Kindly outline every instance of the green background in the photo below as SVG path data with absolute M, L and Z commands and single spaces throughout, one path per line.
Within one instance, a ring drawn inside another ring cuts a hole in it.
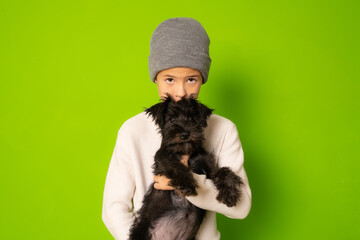
M 359 199 L 359 33 L 359 1 L 306 0 L 302 1 L 126 1 L 44 1 L 19 1 L 1 0 L 0 5 L 0 112 L 1 206 L 0 239 L 113 239 L 101 220 L 102 197 L 106 174 L 118 131 L 124 121 L 158 101 L 156 86 L 150 81 L 147 64 L 151 34 L 159 23 L 170 17 L 193 17 L 201 22 L 211 39 L 210 52 L 212 63 L 208 82 L 202 87 L 199 99 L 236 124 L 245 153 L 245 165 L 253 195 L 252 210 L 245 220 L 229 219 L 218 214 L 218 227 L 224 239 L 359 239 Z

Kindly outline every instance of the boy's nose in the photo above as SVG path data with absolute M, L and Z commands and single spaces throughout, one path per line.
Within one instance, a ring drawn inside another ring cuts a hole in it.
M 175 94 L 175 99 L 173 100 L 177 101 L 181 100 L 183 97 L 187 97 L 187 93 L 184 85 L 180 84 L 182 85 L 179 85 Z

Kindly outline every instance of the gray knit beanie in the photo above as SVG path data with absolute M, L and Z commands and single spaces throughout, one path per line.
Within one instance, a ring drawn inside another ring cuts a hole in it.
M 150 45 L 150 52 L 148 66 L 149 64 L 149 71 L 151 79 L 154 83 L 158 72 L 163 70 L 176 67 L 186 67 L 198 70 L 202 75 L 204 84 L 207 81 L 211 60 L 209 56 L 209 48 L 210 40 L 203 26 L 196 19 L 181 17 L 176 18 L 171 18 L 166 20 L 159 24 L 151 36 Z

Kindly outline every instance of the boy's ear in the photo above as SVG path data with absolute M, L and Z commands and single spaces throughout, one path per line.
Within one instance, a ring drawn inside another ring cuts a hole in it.
M 171 100 L 171 97 L 167 96 L 168 97 L 163 98 L 163 102 L 158 103 L 150 107 L 145 109 L 146 114 L 148 114 L 152 116 L 156 124 L 161 128 L 165 123 L 165 116 L 166 110 L 168 105 Z

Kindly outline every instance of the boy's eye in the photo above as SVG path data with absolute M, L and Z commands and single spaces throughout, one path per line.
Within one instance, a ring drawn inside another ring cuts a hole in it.
M 173 83 L 171 82 L 175 81 L 171 78 L 167 78 L 165 81 L 169 83 Z
M 187 80 L 191 83 L 197 82 L 196 81 L 196 79 L 194 78 L 190 78 Z

